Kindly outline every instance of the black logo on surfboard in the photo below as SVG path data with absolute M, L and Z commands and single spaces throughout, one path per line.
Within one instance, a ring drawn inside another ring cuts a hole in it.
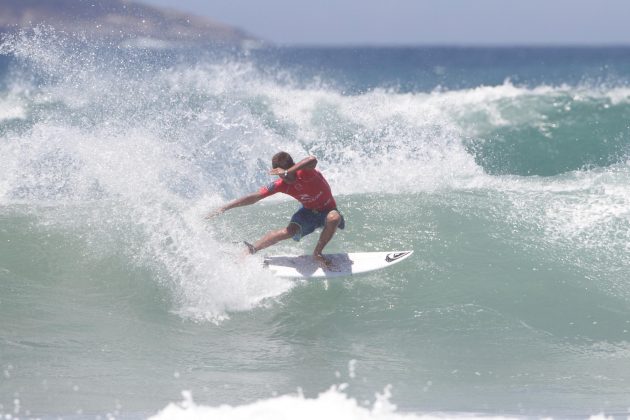
M 387 254 L 386 259 L 385 257 L 386 262 L 390 263 L 399 259 L 409 254 L 411 252 L 401 252 L 397 253 L 393 253 Z

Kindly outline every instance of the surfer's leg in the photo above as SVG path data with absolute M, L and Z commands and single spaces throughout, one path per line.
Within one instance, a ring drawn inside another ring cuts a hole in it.
M 313 253 L 316 256 L 321 256 L 323 249 L 332 238 L 335 233 L 337 228 L 342 221 L 342 217 L 340 213 L 336 210 L 332 210 L 327 214 L 323 230 L 320 235 L 320 237 Z
M 291 222 L 287 227 L 282 229 L 271 231 L 266 234 L 252 246 L 254 247 L 253 251 L 255 252 L 268 247 L 280 241 L 285 240 L 292 237 L 297 234 L 299 230 L 299 226 Z

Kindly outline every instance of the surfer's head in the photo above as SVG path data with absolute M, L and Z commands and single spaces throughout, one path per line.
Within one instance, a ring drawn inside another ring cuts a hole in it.
M 277 168 L 281 168 L 286 170 L 294 166 L 294 162 L 291 156 L 287 152 L 281 151 L 273 156 L 272 161 L 272 167 L 273 169 Z

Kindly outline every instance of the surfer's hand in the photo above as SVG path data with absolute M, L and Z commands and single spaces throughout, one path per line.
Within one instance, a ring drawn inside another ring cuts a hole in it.
M 269 174 L 272 175 L 284 177 L 286 170 L 282 168 L 275 168 L 271 170 L 270 170 Z
M 226 211 L 225 208 L 221 207 L 221 208 L 216 209 L 208 214 L 205 218 L 206 219 L 211 219 L 218 216 L 222 214 Z

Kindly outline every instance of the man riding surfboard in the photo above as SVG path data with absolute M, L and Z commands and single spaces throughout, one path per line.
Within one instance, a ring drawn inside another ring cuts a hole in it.
M 208 218 L 213 217 L 233 208 L 250 205 L 279 192 L 292 196 L 303 205 L 292 217 L 288 225 L 282 229 L 270 231 L 252 245 L 245 242 L 251 255 L 280 241 L 292 238 L 297 241 L 320 227 L 324 227 L 312 255 L 323 265 L 328 265 L 328 261 L 323 257 L 322 252 L 335 233 L 337 228 L 344 229 L 346 221 L 338 210 L 329 185 L 322 174 L 316 168 L 318 161 L 314 156 L 310 156 L 295 164 L 291 156 L 285 152 L 279 152 L 273 156 L 270 175 L 278 176 L 278 179 L 266 186 L 262 187 L 256 192 L 242 197 L 233 201 L 211 213 Z

